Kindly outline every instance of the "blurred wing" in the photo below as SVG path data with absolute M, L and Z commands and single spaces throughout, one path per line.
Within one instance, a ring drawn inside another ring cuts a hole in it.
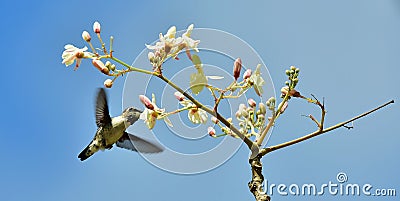
M 102 88 L 101 88 L 98 93 L 96 101 L 96 110 L 95 108 L 96 123 L 98 127 L 104 126 L 108 124 L 111 124 L 111 118 L 109 114 L 109 111 L 108 106 L 106 93 L 104 89 Z
M 163 151 L 164 149 L 159 146 L 152 143 L 136 136 L 128 133 L 124 131 L 124 135 L 116 142 L 117 147 L 123 148 L 134 151 L 142 153 L 158 153 Z

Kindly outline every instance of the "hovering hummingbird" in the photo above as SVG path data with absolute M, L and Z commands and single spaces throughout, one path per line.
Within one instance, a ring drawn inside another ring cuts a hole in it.
M 142 111 L 139 110 L 133 107 L 129 107 L 124 110 L 121 115 L 111 118 L 109 114 L 109 111 L 107 103 L 107 99 L 105 89 L 101 88 L 98 93 L 96 101 L 96 109 L 95 113 L 96 119 L 96 123 L 98 128 L 94 137 L 90 144 L 77 156 L 82 162 L 99 150 L 111 149 L 114 143 L 115 143 L 117 147 L 123 148 L 134 151 L 144 153 L 155 153 L 162 152 L 163 148 L 134 135 L 127 133 L 126 130 L 127 128 L 138 120 Z M 132 140 L 135 144 L 133 146 Z

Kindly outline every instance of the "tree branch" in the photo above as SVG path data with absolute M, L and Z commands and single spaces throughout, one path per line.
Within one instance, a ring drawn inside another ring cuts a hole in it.
M 202 104 L 189 94 L 184 91 L 174 83 L 167 78 L 160 74 L 156 76 L 158 77 L 162 80 L 181 93 L 191 101 L 199 108 L 214 116 L 230 129 L 233 132 L 242 139 L 251 151 L 252 153 L 250 158 L 252 158 L 256 157 L 259 153 L 259 147 L 254 143 L 247 137 L 244 135 L 234 126 L 218 113 L 207 107 Z
M 270 197 L 267 195 L 263 189 L 263 186 L 264 178 L 262 174 L 262 164 L 260 160 L 262 156 L 258 156 L 252 159 L 249 159 L 249 162 L 251 166 L 252 170 L 252 181 L 249 182 L 248 185 L 250 191 L 254 196 L 257 201 L 270 201 Z
M 293 145 L 325 133 L 336 129 L 356 120 L 368 115 L 390 104 L 394 103 L 394 99 L 376 108 L 364 113 L 357 116 L 346 121 L 342 122 L 330 127 L 323 130 L 319 130 L 299 138 L 280 144 L 262 149 L 259 153 L 263 156 L 266 154 L 279 149 Z

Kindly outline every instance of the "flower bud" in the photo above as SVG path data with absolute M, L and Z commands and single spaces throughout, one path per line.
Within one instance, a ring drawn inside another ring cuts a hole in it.
M 282 115 L 288 106 L 288 101 L 285 101 L 282 106 L 280 110 L 280 112 Z M 279 108 L 280 106 L 280 105 L 283 103 L 280 103 Z
M 90 42 L 91 41 L 91 37 L 89 33 L 87 31 L 83 31 L 82 33 L 82 37 L 86 42 Z
M 139 98 L 140 100 L 146 107 L 147 108 L 151 110 L 154 110 L 154 106 L 152 102 L 151 102 L 149 98 L 148 98 L 144 95 L 139 95 Z
M 266 107 L 263 103 L 259 103 L 259 108 L 260 114 L 266 114 Z
M 248 100 L 248 104 L 250 107 L 254 107 L 258 104 L 254 101 L 255 100 L 251 98 L 249 99 Z
M 239 111 L 238 110 L 235 114 L 236 118 L 238 118 L 238 119 L 242 117 L 242 113 Z
M 293 89 L 290 91 L 290 95 L 294 97 L 301 97 L 303 96 L 299 93 L 301 92 L 296 91 L 298 90 Z
M 242 66 L 242 62 L 240 58 L 237 58 L 234 63 L 234 66 L 233 75 L 235 79 L 236 80 L 237 80 L 240 74 L 240 73 Z
M 208 133 L 211 137 L 215 137 L 216 132 L 214 128 L 212 127 L 208 127 Z
M 111 66 L 111 62 L 110 61 L 106 61 L 105 66 L 110 69 Z
M 283 87 L 281 89 L 282 96 L 283 94 L 284 96 L 288 93 L 289 87 L 287 86 Z
M 106 79 L 104 82 L 104 86 L 107 88 L 111 88 L 113 84 L 113 81 L 110 79 Z
M 296 97 L 301 97 L 300 91 L 299 93 L 298 91 L 294 89 L 290 90 L 290 93 L 289 91 L 289 87 L 287 86 L 283 87 L 281 89 L 282 96 L 286 96 L 287 93 L 289 93 L 289 96 Z
M 296 67 L 294 66 L 290 66 L 290 70 L 295 71 L 296 69 Z
M 185 96 L 181 93 L 177 91 L 177 92 L 174 93 L 174 95 L 176 98 L 177 99 L 180 101 L 183 101 L 185 98 Z
M 212 116 L 211 119 L 211 121 L 215 124 L 217 124 L 219 121 L 216 117 Z
M 269 110 L 274 111 L 275 107 L 275 101 L 276 103 L 275 97 L 271 97 L 271 99 L 270 97 L 266 103 L 267 106 Z
M 155 54 L 153 52 L 149 52 L 148 54 L 148 58 L 150 62 L 153 62 L 154 60 Z
M 275 105 L 275 100 L 276 102 L 275 97 L 271 97 L 267 100 L 267 104 L 266 102 L 267 106 L 274 105 Z
M 287 76 L 290 76 L 290 72 L 291 74 L 290 70 L 286 70 L 285 73 Z
M 244 74 L 243 77 L 244 80 L 250 78 L 250 77 L 252 74 L 252 70 L 251 69 L 247 69 Z
M 92 62 L 93 65 L 103 73 L 107 75 L 109 74 L 109 70 L 102 61 L 101 61 L 97 59 L 93 59 Z
M 114 65 L 113 63 L 110 67 L 110 70 L 115 71 L 116 67 L 115 63 Z
M 99 34 L 101 30 L 101 28 L 100 23 L 96 21 L 95 23 L 94 21 L 93 27 L 93 31 L 97 34 Z

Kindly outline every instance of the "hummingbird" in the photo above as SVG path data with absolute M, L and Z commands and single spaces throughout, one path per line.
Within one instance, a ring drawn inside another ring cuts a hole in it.
M 156 153 L 164 151 L 160 146 L 156 145 L 137 136 L 127 133 L 126 130 L 129 126 L 135 123 L 139 118 L 142 112 L 134 107 L 129 107 L 124 110 L 120 116 L 110 117 L 108 106 L 106 93 L 104 89 L 100 88 L 97 95 L 96 102 L 95 114 L 96 122 L 98 128 L 93 139 L 90 143 L 77 157 L 82 161 L 84 161 L 95 153 L 100 150 L 111 149 L 114 144 L 118 147 L 123 148 L 134 151 L 144 153 Z

